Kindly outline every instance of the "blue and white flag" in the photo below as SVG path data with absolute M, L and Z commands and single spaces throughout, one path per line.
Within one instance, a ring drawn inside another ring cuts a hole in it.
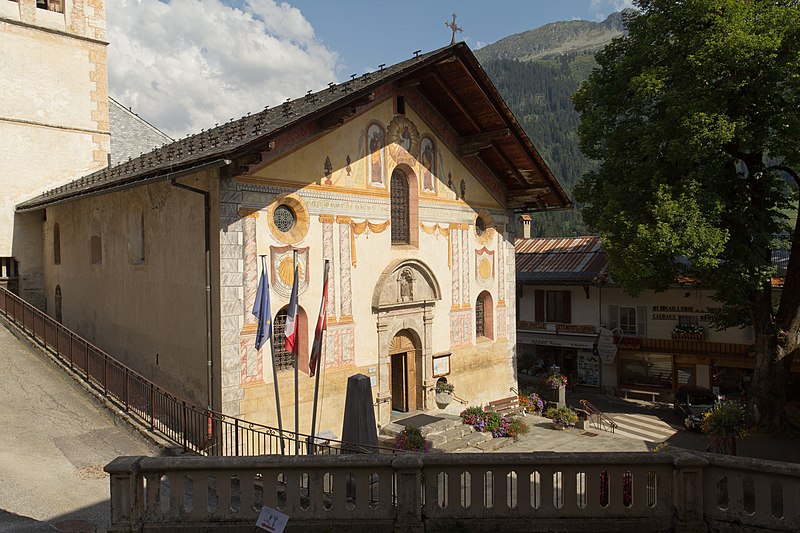
M 259 281 L 255 302 L 252 312 L 258 321 L 258 327 L 255 342 L 255 346 L 256 350 L 260 350 L 263 345 L 272 337 L 272 330 L 269 280 L 266 266 L 262 265 L 262 272 Z

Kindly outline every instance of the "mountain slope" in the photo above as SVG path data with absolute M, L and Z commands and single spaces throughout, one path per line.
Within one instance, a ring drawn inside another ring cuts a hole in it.
M 556 22 L 502 39 L 475 52 L 483 67 L 507 102 L 555 175 L 570 195 L 574 185 L 591 167 L 591 162 L 580 152 L 577 134 L 579 116 L 572 106 L 572 96 L 595 66 L 594 54 L 614 38 L 623 34 L 623 12 L 612 13 L 604 22 L 574 21 Z M 580 218 L 579 207 L 575 210 L 534 215 L 533 236 L 575 236 L 590 233 Z

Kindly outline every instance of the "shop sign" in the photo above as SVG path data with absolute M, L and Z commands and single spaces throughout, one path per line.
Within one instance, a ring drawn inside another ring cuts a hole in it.
M 555 331 L 556 326 L 554 323 L 540 322 L 522 321 L 518 321 L 518 329 L 523 330 L 532 330 L 551 331 Z
M 614 342 L 614 339 L 612 331 L 606 328 L 600 327 L 600 333 L 597 344 L 597 352 L 603 362 L 607 364 L 613 363 L 617 352 L 617 346 Z
M 596 334 L 596 329 L 594 325 L 570 324 L 557 324 L 557 333 L 570 333 L 591 334 Z

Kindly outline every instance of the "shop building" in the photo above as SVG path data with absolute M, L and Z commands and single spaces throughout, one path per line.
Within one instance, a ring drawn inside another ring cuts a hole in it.
M 517 338 L 520 370 L 544 371 L 554 363 L 579 386 L 597 387 L 608 393 L 623 394 L 627 391 L 653 392 L 660 401 L 670 401 L 677 387 L 688 385 L 716 388 L 720 394 L 739 396 L 747 390 L 754 365 L 752 328 L 730 328 L 718 331 L 711 327 L 709 313 L 719 305 L 713 298 L 713 291 L 704 289 L 690 281 L 680 282 L 663 292 L 645 291 L 634 297 L 627 294 L 609 275 L 607 260 L 598 237 L 532 239 L 524 237 L 516 240 L 518 327 Z M 777 251 L 773 259 L 779 269 L 774 285 L 779 291 L 786 258 Z M 524 234 L 531 220 L 522 218 Z

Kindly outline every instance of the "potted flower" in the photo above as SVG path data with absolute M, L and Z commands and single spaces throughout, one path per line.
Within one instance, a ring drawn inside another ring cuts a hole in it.
M 732 455 L 737 455 L 736 448 L 736 437 L 743 438 L 747 436 L 745 421 L 745 411 L 742 405 L 733 401 L 724 401 L 715 405 L 703 415 L 703 419 L 700 425 L 701 430 L 711 441 L 708 449 L 717 453 Z
M 577 414 L 570 407 L 551 407 L 545 411 L 545 417 L 552 419 L 552 425 L 554 429 L 562 430 L 569 426 L 572 426 L 576 424 L 578 420 Z
M 552 401 L 556 402 L 558 407 L 564 407 L 566 404 L 566 394 L 565 390 L 568 380 L 566 375 L 561 374 L 558 369 L 552 369 L 551 373 L 545 380 L 545 385 L 551 392 Z
M 422 435 L 420 429 L 415 427 L 406 427 L 395 437 L 395 449 L 427 453 L 429 450 L 429 444 Z
M 568 380 L 566 376 L 558 372 L 554 372 L 546 378 L 546 383 L 548 387 L 555 390 L 558 389 L 562 389 L 566 387 Z
M 435 401 L 442 409 L 451 403 L 453 399 L 454 385 L 447 383 L 447 381 L 443 379 L 439 379 L 436 383 L 435 388 Z
M 529 394 L 525 393 L 519 395 L 519 401 L 524 413 L 541 413 L 544 409 L 544 402 L 540 396 L 534 392 Z

